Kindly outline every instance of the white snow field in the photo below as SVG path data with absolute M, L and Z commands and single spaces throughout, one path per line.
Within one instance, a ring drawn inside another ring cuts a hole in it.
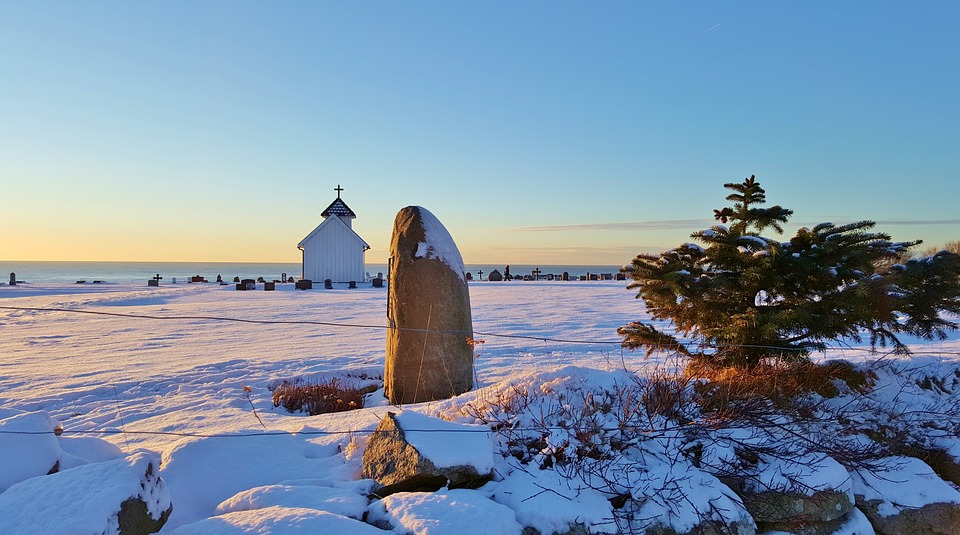
M 515 470 L 499 455 L 494 463 L 498 481 L 479 490 L 448 490 L 433 494 L 410 493 L 368 503 L 372 482 L 360 479 L 360 459 L 367 436 L 390 407 L 377 392 L 365 409 L 310 417 L 273 407 L 270 388 L 283 380 L 336 377 L 368 383 L 381 377 L 384 363 L 386 288 L 296 291 L 291 284 L 277 284 L 277 291 L 235 291 L 233 285 L 180 284 L 149 288 L 137 285 L 84 286 L 39 284 L 0 287 L 0 429 L 46 431 L 43 435 L 0 434 L 0 491 L 17 488 L 28 474 L 44 475 L 51 459 L 62 459 L 62 470 L 136 454 L 158 458 L 173 512 L 161 533 L 204 534 L 385 533 L 361 518 L 402 533 L 520 533 L 522 525 L 536 527 L 545 533 L 579 521 L 595 532 L 613 532 L 609 498 L 557 478 L 557 471 Z M 616 327 L 645 317 L 642 304 L 622 282 L 470 282 L 477 353 L 475 390 L 456 399 L 408 406 L 402 409 L 477 424 L 457 411 L 461 405 L 483 399 L 511 382 L 530 385 L 545 393 L 618 384 L 628 372 L 669 364 L 620 350 Z M 960 338 L 954 333 L 948 341 L 911 341 L 914 357 L 882 357 L 906 368 L 960 369 Z M 729 504 L 722 521 L 740 521 L 740 501 L 711 475 L 688 466 L 691 501 Z M 825 357 L 869 362 L 881 357 L 853 344 L 829 352 Z M 15 525 L 0 510 L 0 533 L 35 533 L 20 516 Z M 955 486 L 937 487 L 923 503 L 960 501 Z M 645 503 L 643 514 L 662 515 L 668 505 L 652 500 Z M 642 481 L 664 477 L 652 455 Z M 690 529 L 696 519 L 680 515 L 667 520 L 679 529 Z M 859 474 L 852 486 L 882 487 L 882 481 Z M 941 445 L 960 459 L 960 441 L 947 436 Z M 888 401 L 910 407 L 909 391 L 902 389 Z M 423 447 L 444 454 L 444 441 L 439 435 Z M 92 481 L 72 491 L 81 494 L 105 483 Z M 58 421 L 64 432 L 55 441 L 49 433 Z M 923 474 L 924 466 L 909 465 L 902 473 Z M 96 525 L 95 519 L 77 518 L 78 525 Z

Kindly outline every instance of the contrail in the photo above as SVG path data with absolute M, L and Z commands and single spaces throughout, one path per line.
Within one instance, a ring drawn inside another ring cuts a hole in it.
M 718 23 L 702 31 L 701 33 L 706 33 L 710 31 L 715 29 L 721 25 L 721 23 Z

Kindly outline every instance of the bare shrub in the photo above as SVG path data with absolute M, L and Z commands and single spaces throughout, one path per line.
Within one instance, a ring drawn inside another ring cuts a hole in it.
M 371 392 L 370 388 L 361 389 L 355 386 L 344 384 L 338 377 L 313 381 L 298 380 L 293 382 L 285 381 L 278 385 L 273 392 L 273 399 L 274 407 L 282 406 L 290 412 L 304 412 L 310 415 L 347 411 L 362 408 L 365 394 Z
M 704 530 L 709 526 L 715 533 L 736 533 L 737 511 L 728 504 L 724 511 L 693 489 L 705 472 L 736 489 L 743 487 L 809 495 L 823 489 L 810 487 L 809 474 L 840 464 L 847 469 L 884 470 L 880 459 L 892 453 L 887 444 L 862 440 L 863 423 L 877 414 L 877 403 L 867 398 L 876 379 L 874 373 L 841 361 L 821 363 L 768 361 L 751 370 L 719 367 L 696 361 L 680 365 L 663 365 L 638 374 L 548 376 L 541 382 L 511 385 L 459 408 L 460 412 L 494 429 L 502 453 L 514 469 L 531 473 L 550 469 L 570 482 L 571 488 L 589 488 L 606 496 L 614 511 L 609 525 L 621 533 L 645 533 L 673 517 L 695 514 Z M 787 469 L 775 487 L 768 487 L 770 471 L 777 465 Z M 650 504 L 657 504 L 659 513 L 650 517 Z

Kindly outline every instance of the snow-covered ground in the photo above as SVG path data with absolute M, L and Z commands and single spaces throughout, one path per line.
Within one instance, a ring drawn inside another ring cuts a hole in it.
M 298 533 L 363 516 L 370 482 L 359 480 L 359 457 L 366 436 L 390 407 L 381 401 L 358 411 L 309 417 L 273 407 L 270 388 L 284 379 L 330 377 L 379 378 L 384 364 L 386 289 L 372 288 L 296 291 L 292 285 L 277 285 L 277 291 L 235 291 L 232 285 L 182 284 L 153 287 L 106 284 L 98 287 L 49 284 L 0 288 L 0 421 L 21 411 L 42 411 L 62 424 L 63 438 L 100 437 L 128 453 L 141 448 L 158 455 L 175 510 L 163 531 L 178 533 L 242 533 L 250 525 L 300 526 L 271 533 Z M 477 345 L 476 376 L 480 388 L 566 369 L 587 378 L 593 373 L 663 365 L 619 348 L 616 327 L 645 317 L 642 305 L 621 282 L 472 282 L 470 288 Z M 557 488 L 547 475 L 525 474 L 500 487 L 514 496 L 494 502 L 463 491 L 392 498 L 368 510 L 371 517 L 405 525 L 431 526 L 431 517 L 460 510 L 460 522 L 446 524 L 461 535 L 484 526 L 468 519 L 512 512 L 498 532 L 519 532 L 519 524 L 550 526 L 549 516 L 571 506 L 558 490 L 543 495 L 541 487 Z M 917 357 L 903 362 L 955 366 L 960 362 L 960 336 L 948 340 L 912 344 Z M 859 361 L 879 358 L 856 347 L 832 350 L 826 357 Z M 455 413 L 449 401 L 404 407 L 432 415 Z M 579 500 L 580 518 L 603 517 L 606 500 L 592 511 L 589 500 Z M 376 532 L 358 522 L 336 529 L 345 533 Z M 340 489 L 330 494 L 303 491 L 305 486 Z M 224 321 L 216 318 L 277 322 L 308 322 L 283 324 Z M 463 403 L 476 399 L 490 388 L 465 395 Z M 109 456 L 101 447 L 87 458 Z M 519 495 L 526 490 L 540 499 Z

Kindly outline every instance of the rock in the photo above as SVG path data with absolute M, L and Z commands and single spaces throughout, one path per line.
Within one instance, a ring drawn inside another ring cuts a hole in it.
M 436 533 L 440 534 L 485 533 L 504 535 L 522 535 L 523 529 L 517 521 L 514 511 L 508 507 L 493 501 L 477 491 L 464 489 L 449 489 L 433 493 L 421 492 L 397 493 L 374 502 L 369 507 L 368 522 L 381 528 L 403 533 Z
M 877 462 L 883 467 L 882 471 L 857 470 L 850 474 L 858 507 L 870 521 L 878 535 L 911 535 L 915 534 L 956 535 L 960 532 L 960 492 L 955 487 L 939 478 L 927 464 L 918 459 L 910 457 L 890 457 Z
M 366 495 L 359 492 L 357 488 L 331 487 L 308 485 L 266 485 L 243 491 L 220 503 L 215 511 L 218 516 L 238 511 L 252 510 L 275 506 L 304 508 L 323 511 L 360 520 L 366 512 L 369 501 Z M 368 486 L 363 486 L 365 490 L 369 490 Z
M 592 531 L 582 524 L 571 524 L 568 528 L 561 531 L 554 531 L 546 535 L 591 535 Z M 530 526 L 523 528 L 522 535 L 544 535 L 540 531 Z
M 35 477 L 13 485 L 0 495 L 0 533 L 11 534 L 75 535 L 79 533 L 118 533 L 122 535 L 144 535 L 159 531 L 173 510 L 164 481 L 157 475 L 157 461 L 150 454 L 138 453 L 127 457 L 104 462 L 86 464 L 47 476 Z
M 315 534 L 364 535 L 390 535 L 390 534 L 362 521 L 325 511 L 299 507 L 271 506 L 254 510 L 236 511 L 199 520 L 192 523 L 182 525 L 163 533 L 167 535 L 274 535 Z
M 831 521 L 821 522 L 804 521 L 798 522 L 771 522 L 757 523 L 764 532 L 788 533 L 794 535 L 832 535 L 838 532 L 849 520 L 844 516 Z
M 452 488 L 477 488 L 492 479 L 493 461 L 493 443 L 488 433 L 463 432 L 482 428 L 478 426 L 468 426 L 426 417 L 409 411 L 405 411 L 399 415 L 389 411 L 368 441 L 362 459 L 362 477 L 375 480 L 381 487 L 375 490 L 375 494 L 381 497 L 398 492 L 435 491 L 445 486 Z M 435 431 L 443 429 L 457 430 L 446 437 Z M 442 449 L 442 454 L 436 454 L 431 450 Z M 411 431 L 404 432 L 404 426 Z
M 62 452 L 56 433 L 59 424 L 45 413 L 39 412 L 10 412 L 7 418 L 0 417 L 0 452 L 17 452 L 17 455 L 0 454 L 0 493 L 12 485 L 36 476 L 51 474 L 59 471 Z
M 823 454 L 810 453 L 793 456 L 789 460 L 763 454 L 753 455 L 745 451 L 736 451 L 736 457 L 730 460 L 715 458 L 714 448 L 710 448 L 703 453 L 708 466 L 722 466 L 726 473 L 720 479 L 742 499 L 744 506 L 756 523 L 758 532 L 768 531 L 770 525 L 794 524 L 796 529 L 820 529 L 819 523 L 828 523 L 843 519 L 854 507 L 850 476 L 846 469 L 835 460 Z
M 468 341 L 473 335 L 469 295 L 462 258 L 452 238 L 435 216 L 422 207 L 411 206 L 401 209 L 396 218 L 391 244 L 387 310 L 390 329 L 387 334 L 384 384 L 385 394 L 392 404 L 416 403 L 447 398 L 470 390 L 473 385 L 473 350 Z
M 644 535 L 756 535 L 755 525 L 751 522 L 735 522 L 731 524 L 705 523 L 699 525 L 692 530 L 681 533 L 670 527 L 666 527 L 658 525 L 648 528 L 644 531 Z
M 784 492 L 772 491 L 757 493 L 739 492 L 746 508 L 762 530 L 767 528 L 762 524 L 775 523 L 813 523 L 834 521 L 842 518 L 853 509 L 854 505 L 847 493 L 830 490 L 817 491 L 810 496 L 796 492 Z
M 953 503 L 934 503 L 915 509 L 903 509 L 897 514 L 886 516 L 880 514 L 883 504 L 883 500 L 871 500 L 863 502 L 858 502 L 858 506 L 868 518 L 877 535 L 957 535 L 960 531 L 960 505 Z
M 960 486 L 960 462 L 944 449 L 899 443 L 891 446 L 892 450 L 904 456 L 919 458 L 928 465 L 939 477 L 956 485 Z

